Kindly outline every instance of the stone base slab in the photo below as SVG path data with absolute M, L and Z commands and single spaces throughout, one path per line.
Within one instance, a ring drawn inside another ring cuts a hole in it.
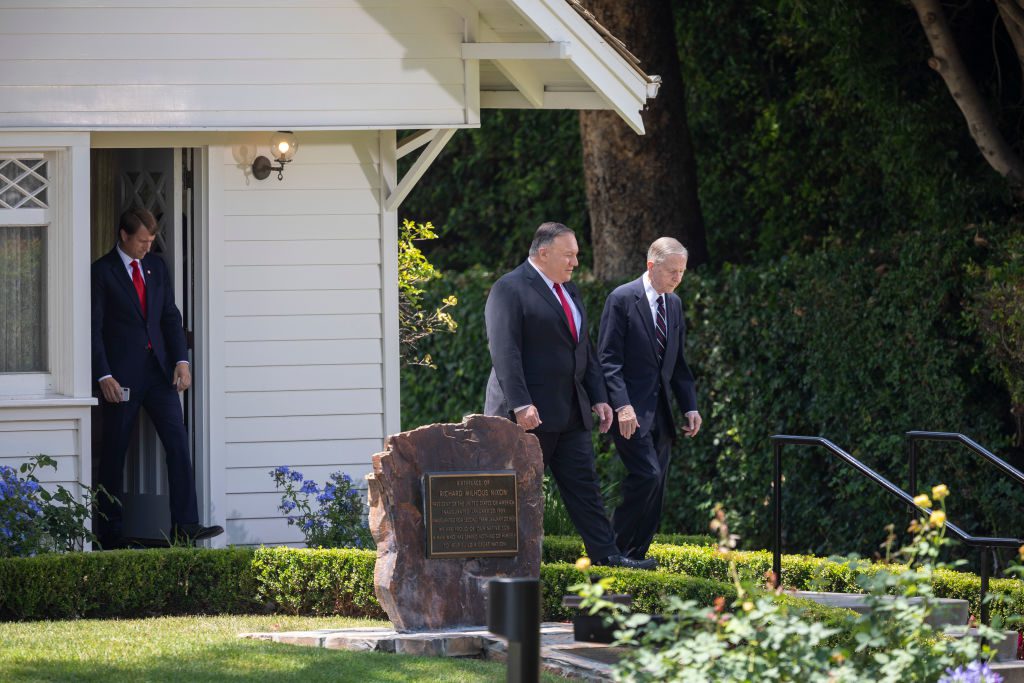
M 489 632 L 483 626 L 418 632 L 398 632 L 389 628 L 324 629 L 309 631 L 258 633 L 243 633 L 238 637 L 297 645 L 354 651 L 371 651 L 424 656 L 472 657 L 505 662 L 507 655 L 507 640 Z M 603 644 L 574 642 L 572 624 L 548 622 L 541 625 L 541 656 L 543 669 L 564 677 L 587 681 L 611 681 L 611 665 L 584 656 L 588 650 L 603 651 L 609 648 Z

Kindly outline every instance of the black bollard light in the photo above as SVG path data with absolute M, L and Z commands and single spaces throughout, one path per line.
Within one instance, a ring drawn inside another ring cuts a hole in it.
M 489 583 L 488 618 L 488 631 L 508 639 L 507 668 L 507 682 L 512 683 L 540 683 L 540 625 L 541 601 L 539 580 L 531 578 L 494 578 Z

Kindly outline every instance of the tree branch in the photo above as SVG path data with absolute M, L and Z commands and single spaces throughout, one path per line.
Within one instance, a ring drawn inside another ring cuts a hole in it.
M 995 0 L 999 14 L 1013 45 L 1023 77 L 1024 75 L 1024 11 L 1019 4 L 1020 0 Z
M 933 56 L 927 63 L 942 77 L 950 93 L 966 120 L 970 134 L 989 165 L 1008 181 L 1015 196 L 1024 200 L 1024 164 L 1014 152 L 998 129 L 994 118 L 982 98 L 961 57 L 939 0 L 911 0 L 933 52 Z M 999 2 L 1001 13 L 1003 2 Z

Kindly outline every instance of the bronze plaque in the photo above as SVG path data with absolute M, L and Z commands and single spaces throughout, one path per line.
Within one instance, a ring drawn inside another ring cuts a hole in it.
M 510 557 L 518 554 L 518 501 L 515 470 L 479 471 L 425 473 L 423 483 L 426 526 L 426 549 L 428 558 Z

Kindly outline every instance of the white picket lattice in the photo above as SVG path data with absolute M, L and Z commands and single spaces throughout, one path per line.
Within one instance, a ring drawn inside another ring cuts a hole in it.
M 0 209 L 7 209 L 48 208 L 48 163 L 46 159 L 0 158 Z

